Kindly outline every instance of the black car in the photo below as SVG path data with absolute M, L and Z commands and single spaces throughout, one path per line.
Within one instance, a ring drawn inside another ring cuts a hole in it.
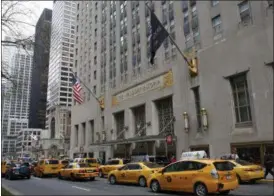
M 20 164 L 10 163 L 9 167 L 6 172 L 5 177 L 7 179 L 12 180 L 18 178 L 25 178 L 30 179 L 31 177 L 31 171 L 29 167 L 25 164 Z

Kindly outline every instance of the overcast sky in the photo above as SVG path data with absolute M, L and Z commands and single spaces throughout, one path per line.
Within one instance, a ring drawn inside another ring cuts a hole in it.
M 37 22 L 44 8 L 47 8 L 52 9 L 53 5 L 53 1 L 25 1 L 27 2 L 22 2 L 26 7 L 33 11 L 32 18 L 20 18 L 20 20 L 25 21 L 31 24 L 36 25 Z M 35 34 L 35 27 L 23 25 L 22 28 L 18 27 L 23 31 L 22 33 L 27 37 L 31 36 Z M 5 37 L 5 34 L 2 30 L 2 36 Z
M 33 9 L 34 13 L 35 13 L 32 23 L 34 23 L 35 26 L 44 8 L 47 8 L 52 9 L 53 5 L 53 1 L 27 1 L 29 2 L 25 2 L 26 6 L 32 9 Z M 35 28 L 30 27 L 28 34 L 29 35 L 31 35 L 35 33 Z

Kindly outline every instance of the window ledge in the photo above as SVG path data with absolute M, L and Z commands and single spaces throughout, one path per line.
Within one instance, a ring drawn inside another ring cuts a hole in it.
M 252 127 L 252 122 L 244 122 L 242 123 L 237 123 L 235 124 L 235 128 L 245 128 Z
M 242 135 L 246 135 L 253 134 L 254 132 L 254 130 L 252 126 L 251 127 L 252 123 L 248 124 L 250 125 L 244 124 L 246 125 L 241 124 L 241 126 L 239 126 L 240 124 L 235 125 L 235 127 L 231 134 L 233 136 Z

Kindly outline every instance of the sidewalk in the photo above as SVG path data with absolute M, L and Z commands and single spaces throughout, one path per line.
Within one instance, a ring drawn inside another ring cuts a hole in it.
M 274 183 L 274 179 L 272 175 L 270 174 L 268 174 L 266 178 L 266 179 L 259 180 L 262 182 L 270 182 Z

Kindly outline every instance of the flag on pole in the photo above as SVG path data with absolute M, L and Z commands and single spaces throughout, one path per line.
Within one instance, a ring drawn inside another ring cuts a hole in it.
M 72 74 L 73 79 L 72 77 L 73 85 L 72 89 L 73 91 L 73 97 L 77 103 L 81 104 L 83 103 L 83 99 L 80 92 L 81 92 L 82 89 L 79 79 L 73 75 Z
M 156 15 L 152 12 L 150 10 L 151 14 L 151 31 L 150 48 L 151 56 L 150 63 L 153 64 L 154 64 L 154 58 L 158 49 L 166 38 L 170 35 L 158 19 Z

